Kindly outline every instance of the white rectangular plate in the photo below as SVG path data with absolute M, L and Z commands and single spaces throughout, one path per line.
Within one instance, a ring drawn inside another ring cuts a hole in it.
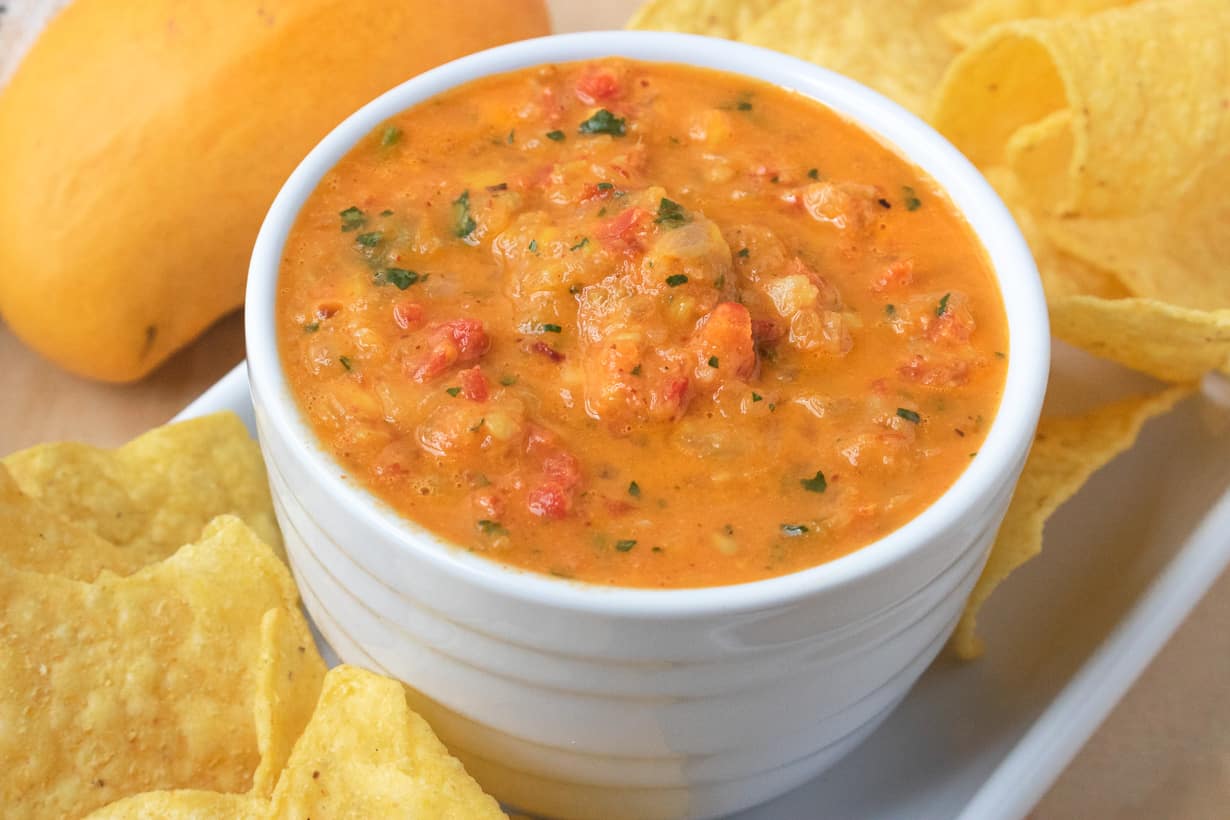
M 1134 448 L 1101 471 L 1048 523 L 1044 554 L 1015 575 L 992 600 L 979 625 L 988 650 L 979 662 L 964 664 L 942 657 L 930 668 L 896 712 L 861 747 L 834 768 L 794 792 L 739 816 L 740 820 L 780 820 L 817 817 L 991 820 L 1022 817 L 1038 800 L 1230 561 L 1230 413 L 1225 406 L 1230 390 L 1224 380 L 1209 379 L 1205 391 L 1149 425 Z M 1047 407 L 1067 411 L 1133 391 L 1152 388 L 1150 383 L 1061 347 L 1058 351 Z M 253 427 L 245 368 L 242 364 L 180 414 L 184 417 L 222 410 L 233 410 Z

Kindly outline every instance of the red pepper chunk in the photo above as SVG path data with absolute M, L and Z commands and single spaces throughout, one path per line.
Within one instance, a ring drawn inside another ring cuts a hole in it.
M 612 218 L 603 222 L 595 232 L 600 241 L 609 246 L 629 250 L 639 250 L 643 247 L 641 239 L 647 232 L 651 223 L 652 214 L 647 210 L 635 206 L 627 208 Z
M 588 105 L 595 105 L 601 102 L 618 98 L 622 92 L 620 84 L 616 77 L 610 72 L 599 70 L 590 72 L 580 77 L 576 85 L 575 92 L 578 99 Z
M 460 381 L 461 393 L 466 399 L 480 403 L 486 401 L 489 396 L 489 382 L 479 365 L 459 372 L 458 376 Z
M 421 322 L 423 317 L 423 309 L 421 305 L 407 301 L 399 301 L 393 307 L 393 318 L 398 327 L 404 330 L 412 328 Z

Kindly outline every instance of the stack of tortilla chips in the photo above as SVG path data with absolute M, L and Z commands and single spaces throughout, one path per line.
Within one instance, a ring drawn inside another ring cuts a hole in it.
M 0 803 L 4 817 L 208 818 L 429 816 L 434 817 L 503 817 L 501 812 L 407 705 L 402 684 L 350 667 L 326 671 L 300 609 L 297 589 L 286 566 L 259 451 L 236 416 L 223 413 L 157 429 L 112 452 L 75 444 L 49 444 L 11 455 L 0 462 Z
M 1011 509 L 952 642 L 959 656 L 974 657 L 982 650 L 974 629 L 978 609 L 999 582 L 1040 550 L 1044 520 L 1106 462 L 1132 445 L 1145 420 L 1170 409 L 1205 372 L 1230 372 L 1230 177 L 1230 3 L 1220 0 L 649 0 L 631 21 L 630 27 L 683 31 L 731 38 L 788 52 L 861 81 L 929 120 L 982 170 L 1014 213 L 1034 252 L 1047 294 L 1055 335 L 1075 346 L 1175 385 L 1152 396 L 1111 404 L 1079 418 L 1044 418 Z

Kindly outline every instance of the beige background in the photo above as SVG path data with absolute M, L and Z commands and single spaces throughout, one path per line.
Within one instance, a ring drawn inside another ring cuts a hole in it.
M 1230 652 L 1225 651 L 1230 630 L 1230 575 L 1223 577 L 1033 812 L 1036 818 L 1218 818 L 1230 816 Z M 233 314 L 145 381 L 125 387 L 86 382 L 50 367 L 28 351 L 0 324 L 0 366 L 5 378 L 0 393 L 0 455 L 48 439 L 72 438 L 110 446 L 165 420 L 243 358 L 242 316 Z M 637 4 L 636 0 L 549 0 L 557 31 L 620 27 Z M 33 12 L 57 4 L 59 0 L 8 0 L 9 13 L 0 24 L 0 59 L 12 55 L 24 38 L 12 21 L 21 12 Z

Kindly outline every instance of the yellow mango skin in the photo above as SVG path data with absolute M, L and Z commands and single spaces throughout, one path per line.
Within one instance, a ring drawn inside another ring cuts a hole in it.
M 249 253 L 264 215 L 281 184 L 310 148 L 343 118 L 380 93 L 432 66 L 493 45 L 549 33 L 549 20 L 542 0 L 469 0 L 465 3 L 359 0 L 76 0 L 51 22 L 0 96 L 0 315 L 19 337 L 50 360 L 77 374 L 117 383 L 141 378 L 219 318 L 242 304 Z

